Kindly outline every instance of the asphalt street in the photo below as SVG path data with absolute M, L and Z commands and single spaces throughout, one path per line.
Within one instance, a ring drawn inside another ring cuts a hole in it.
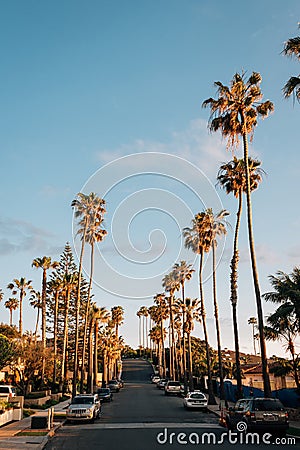
M 222 449 L 245 448 L 270 448 L 269 445 L 274 445 L 278 448 L 300 448 L 299 443 L 293 444 L 286 441 L 274 442 L 266 436 L 264 443 L 261 436 L 253 441 L 245 442 L 245 436 L 236 434 L 229 436 L 226 430 L 218 425 L 218 419 L 213 413 L 194 410 L 186 411 L 183 407 L 182 398 L 174 396 L 165 396 L 163 392 L 150 383 L 151 366 L 144 360 L 124 360 L 123 367 L 123 378 L 125 382 L 125 386 L 119 393 L 115 393 L 113 402 L 104 404 L 102 408 L 102 417 L 93 424 L 80 423 L 72 424 L 67 424 L 60 428 L 46 446 L 46 450 L 147 450 L 166 448 L 176 450 L 184 448 L 202 448 L 222 446 Z

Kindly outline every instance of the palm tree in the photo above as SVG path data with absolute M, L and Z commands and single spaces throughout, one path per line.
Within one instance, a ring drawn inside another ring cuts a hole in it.
M 142 325 L 141 320 L 142 314 L 140 310 L 138 310 L 136 314 L 138 316 L 139 320 L 139 348 L 141 351 L 142 347 Z
M 87 332 L 89 309 L 90 309 L 91 293 L 93 279 L 94 263 L 94 248 L 96 242 L 101 242 L 107 234 L 107 231 L 102 228 L 103 218 L 98 216 L 94 211 L 91 215 L 88 225 L 85 231 L 85 236 L 86 242 L 90 244 L 91 248 L 90 259 L 90 267 L 89 282 L 87 299 L 85 312 L 84 319 L 83 342 L 82 355 L 82 363 L 80 383 L 80 392 L 83 393 L 83 385 L 85 368 L 86 344 Z M 85 220 L 85 216 L 81 221 L 82 228 L 78 230 L 78 233 L 84 235 Z
M 30 305 L 35 309 L 37 309 L 37 313 L 35 331 L 34 333 L 35 337 L 35 342 L 37 339 L 38 327 L 39 323 L 40 311 L 42 307 L 41 293 L 39 291 L 35 291 L 34 289 L 32 290 L 31 291 L 31 296 L 29 299 Z
M 294 76 L 289 78 L 285 85 L 283 89 L 284 97 L 288 98 L 293 94 L 299 102 L 300 100 L 300 75 Z M 292 57 L 294 56 L 298 61 L 300 58 L 300 37 L 299 36 L 292 38 L 288 39 L 284 46 L 283 53 L 284 55 Z
M 219 365 L 220 391 L 220 398 L 225 400 L 225 395 L 223 379 L 223 372 L 222 357 L 221 342 L 220 329 L 218 307 L 217 295 L 216 286 L 216 256 L 217 236 L 225 235 L 227 233 L 225 217 L 230 213 L 225 210 L 221 210 L 218 214 L 214 214 L 211 208 L 208 208 L 206 211 L 210 223 L 211 243 L 212 252 L 213 268 L 213 296 L 214 310 L 217 340 L 218 361 Z
M 287 311 L 289 311 L 290 317 L 294 317 L 296 321 L 298 331 L 300 331 L 300 267 L 295 267 L 290 275 L 282 271 L 278 271 L 276 276 L 270 275 L 269 278 L 270 282 L 274 289 L 275 290 L 264 294 L 263 296 L 266 301 L 270 301 L 276 304 L 283 305 L 285 306 Z
M 91 224 L 91 220 L 95 221 L 102 222 L 103 215 L 106 211 L 104 207 L 106 201 L 99 197 L 93 192 L 88 195 L 81 193 L 77 193 L 77 198 L 72 201 L 71 205 L 75 211 L 74 216 L 79 219 L 80 228 L 77 234 L 81 234 L 81 247 L 78 274 L 78 282 L 76 294 L 76 302 L 75 333 L 74 356 L 74 370 L 72 390 L 72 396 L 76 394 L 77 386 L 78 347 L 79 337 L 79 319 L 81 299 L 80 301 L 81 286 L 82 270 L 84 250 L 88 229 Z
M 124 319 L 124 310 L 122 306 L 116 306 L 111 309 L 111 315 L 112 323 L 113 323 L 115 327 L 115 332 L 117 340 L 119 338 L 119 334 L 118 329 L 119 331 L 119 326 L 123 323 Z M 118 371 L 118 359 L 120 359 L 120 354 L 117 360 L 116 359 L 115 368 L 115 377 L 117 377 Z
M 26 294 L 26 290 L 31 290 L 32 288 L 31 284 L 32 280 L 27 281 L 25 277 L 21 277 L 18 281 L 18 279 L 14 279 L 13 282 L 8 284 L 7 288 L 11 290 L 12 290 L 12 294 L 15 295 L 19 290 L 19 331 L 21 338 L 23 334 L 23 299 Z
M 227 194 L 233 193 L 233 194 L 238 200 L 238 206 L 234 237 L 233 253 L 230 266 L 231 270 L 230 280 L 231 288 L 231 295 L 230 299 L 232 307 L 233 326 L 235 346 L 236 379 L 237 381 L 237 398 L 243 398 L 242 379 L 240 361 L 238 324 L 237 315 L 238 287 L 237 283 L 238 279 L 238 271 L 239 255 L 238 244 L 239 232 L 242 210 L 243 193 L 246 193 L 246 178 L 244 160 L 235 158 L 227 163 L 222 164 L 219 170 L 217 178 L 218 182 L 225 190 Z M 248 159 L 250 177 L 251 191 L 256 190 L 262 179 L 263 169 L 260 168 L 261 162 L 250 157 Z
M 252 325 L 252 336 L 253 340 L 254 354 L 255 355 L 257 354 L 256 349 L 255 340 L 255 329 L 257 325 L 257 318 L 255 317 L 250 317 L 248 320 L 248 324 L 251 325 Z
M 168 311 L 168 307 L 166 302 L 166 298 L 164 293 L 154 295 L 154 302 L 156 307 L 155 310 L 152 310 L 152 319 L 160 326 L 161 336 L 161 356 L 162 358 L 160 362 L 160 372 L 162 366 L 162 374 L 165 379 L 166 375 L 166 360 L 164 344 L 165 338 L 165 333 L 164 322 L 168 317 L 169 312 Z
M 64 301 L 64 314 L 63 337 L 63 348 L 62 352 L 61 375 L 61 382 L 64 383 L 67 381 L 68 363 L 68 356 L 67 354 L 68 346 L 69 314 L 70 302 L 71 294 L 77 286 L 78 280 L 77 275 L 73 274 L 65 274 L 62 281 L 62 290 Z
M 111 317 L 110 314 L 105 307 L 98 307 L 96 303 L 93 302 L 90 306 L 89 319 L 90 319 L 89 332 L 89 361 L 88 368 L 89 366 L 88 375 L 88 382 L 87 384 L 88 392 L 93 392 L 94 384 L 97 384 L 98 370 L 98 345 L 99 327 L 99 323 L 108 323 Z M 94 338 L 94 346 L 93 343 L 93 336 Z
M 289 308 L 285 305 L 280 305 L 275 312 L 269 315 L 267 319 L 268 326 L 265 327 L 265 331 L 266 339 L 274 341 L 278 340 L 287 342 L 285 346 L 286 350 L 290 352 L 292 359 L 292 365 L 294 378 L 298 389 L 300 388 L 300 385 L 298 373 L 298 368 L 299 360 L 296 355 L 294 341 L 298 335 L 298 331 L 297 322 L 295 318 L 291 318 Z
M 173 269 L 176 275 L 181 286 L 182 296 L 182 300 L 184 304 L 185 301 L 185 282 L 190 280 L 194 271 L 191 264 L 189 264 L 185 261 L 181 261 L 179 265 L 179 263 L 174 264 Z M 186 353 L 186 334 L 184 330 L 185 324 L 185 309 L 183 312 L 183 358 L 184 380 L 184 385 L 185 395 L 187 392 L 187 386 Z
M 174 319 L 173 311 L 174 307 L 174 295 L 176 291 L 180 289 L 180 282 L 178 276 L 178 272 L 173 269 L 169 274 L 165 275 L 162 281 L 162 285 L 166 292 L 169 292 L 169 306 L 170 328 L 170 337 L 171 335 L 170 344 L 170 375 L 171 379 L 176 379 L 176 373 L 178 377 L 178 366 L 175 371 L 175 365 L 177 366 L 176 362 L 175 349 Z
M 189 384 L 189 390 L 192 392 L 194 389 L 192 363 L 192 356 L 191 337 L 191 333 L 194 328 L 194 320 L 201 321 L 201 310 L 200 303 L 198 299 L 194 299 L 186 298 L 185 300 L 186 316 L 186 321 L 184 326 L 184 330 L 187 335 L 188 346 L 187 359 L 188 374 Z
M 13 322 L 13 311 L 17 309 L 19 305 L 19 301 L 18 299 L 13 297 L 14 298 L 9 298 L 4 304 L 4 305 L 8 310 L 9 308 L 10 318 L 10 326 L 12 326 Z
M 206 321 L 206 314 L 204 298 L 203 283 L 202 275 L 203 271 L 203 263 L 204 253 L 209 251 L 211 243 L 211 237 L 209 231 L 209 226 L 210 226 L 207 215 L 203 212 L 196 214 L 192 222 L 192 226 L 183 229 L 183 235 L 185 239 L 185 247 L 191 249 L 194 253 L 199 254 L 199 290 L 200 294 L 201 316 L 203 330 L 205 343 L 207 364 L 208 399 L 208 403 L 215 406 L 216 402 L 213 391 L 211 367 L 211 362 L 207 328 Z
M 53 383 L 55 384 L 57 380 L 57 350 L 58 328 L 58 316 L 59 296 L 61 291 L 64 285 L 62 281 L 58 278 L 54 278 L 48 282 L 48 288 L 50 292 L 54 295 L 54 300 L 53 323 Z
M 262 102 L 262 93 L 260 88 L 260 84 L 262 79 L 259 73 L 253 72 L 249 78 L 245 82 L 245 75 L 236 73 L 229 88 L 220 82 L 216 82 L 218 99 L 209 98 L 203 102 L 203 107 L 210 107 L 211 111 L 211 115 L 209 119 L 209 127 L 211 131 L 221 131 L 223 137 L 227 138 L 229 147 L 233 147 L 238 144 L 240 135 L 243 141 L 244 159 L 246 179 L 247 216 L 249 244 L 250 249 L 252 273 L 256 300 L 261 352 L 263 378 L 264 382 L 264 393 L 266 397 L 270 397 L 271 392 L 267 360 L 262 306 L 258 274 L 255 251 L 252 218 L 251 191 L 248 149 L 248 135 L 252 139 L 258 117 L 266 118 L 274 109 L 273 103 L 269 100 Z

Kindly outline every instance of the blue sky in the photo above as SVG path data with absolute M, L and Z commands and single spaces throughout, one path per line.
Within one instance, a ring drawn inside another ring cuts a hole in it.
M 208 111 L 201 109 L 202 101 L 216 93 L 212 82 L 219 80 L 227 85 L 236 71 L 259 71 L 263 77 L 262 88 L 264 98 L 274 101 L 276 111 L 256 128 L 251 155 L 261 159 L 267 175 L 259 189 L 253 196 L 254 228 L 262 293 L 269 290 L 268 275 L 280 269 L 289 272 L 299 263 L 300 247 L 298 237 L 300 215 L 295 199 L 298 191 L 299 167 L 298 137 L 299 105 L 283 99 L 281 90 L 286 80 L 299 72 L 299 63 L 281 55 L 284 41 L 298 33 L 299 1 L 276 2 L 269 0 L 262 2 L 179 0 L 129 0 L 91 1 L 65 0 L 46 2 L 13 0 L 1 2 L 0 29 L 1 65 L 0 74 L 2 90 L 0 114 L 1 178 L 0 254 L 1 260 L 0 285 L 8 299 L 7 283 L 22 276 L 32 280 L 37 290 L 40 286 L 40 273 L 30 267 L 33 258 L 46 255 L 57 259 L 66 241 L 73 241 L 71 200 L 85 187 L 99 188 L 98 195 L 104 196 L 102 189 L 110 189 L 106 196 L 108 207 L 106 225 L 110 235 L 99 250 L 97 264 L 104 254 L 104 266 L 113 268 L 114 274 L 107 275 L 108 286 L 103 286 L 101 265 L 95 275 L 95 298 L 99 304 L 110 307 L 116 304 L 124 304 L 127 320 L 121 331 L 130 344 L 137 345 L 138 326 L 135 311 L 143 304 L 150 305 L 151 300 L 134 298 L 146 294 L 140 290 L 141 279 L 165 273 L 182 253 L 190 263 L 194 261 L 192 254 L 184 253 L 180 239 L 180 224 L 188 226 L 192 215 L 206 205 L 220 164 L 232 158 L 220 136 L 211 136 L 207 130 Z M 245 216 L 241 232 L 240 299 L 239 315 L 242 351 L 251 351 L 251 331 L 246 319 L 256 314 L 247 247 Z M 223 346 L 233 348 L 229 295 L 228 270 L 233 231 L 229 230 L 225 245 L 219 244 L 218 286 Z M 230 224 L 234 224 L 236 202 L 217 187 L 213 201 L 231 211 Z M 211 344 L 215 344 L 208 261 L 206 295 Z M 24 310 L 25 329 L 34 327 L 34 313 L 25 301 Z M 193 297 L 199 296 L 196 279 L 188 285 L 187 294 Z M 203 186 L 189 164 L 194 164 L 209 181 Z M 161 290 L 159 282 L 154 278 L 145 291 L 155 293 Z M 114 277 L 118 271 L 126 278 L 127 298 L 123 297 L 122 280 Z M 158 156 L 148 160 L 153 151 L 170 155 L 162 165 Z M 130 154 L 142 154 L 142 158 L 124 159 L 119 164 L 112 161 Z M 268 345 L 268 354 L 281 353 L 281 345 Z M 186 187 L 191 184 L 202 194 L 202 202 Z M 8 312 L 1 303 L 0 308 L 1 320 L 8 320 Z M 123 218 L 128 205 L 132 215 L 128 217 L 130 228 Z M 113 172 L 120 184 L 109 186 Z M 264 304 L 265 315 L 272 310 L 272 305 Z M 114 294 L 107 292 L 112 284 L 117 288 Z M 202 338 L 201 328 L 195 331 Z M 155 174 L 148 174 L 150 166 Z

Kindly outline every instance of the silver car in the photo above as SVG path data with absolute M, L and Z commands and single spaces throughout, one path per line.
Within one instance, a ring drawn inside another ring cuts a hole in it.
M 196 408 L 204 410 L 207 410 L 207 407 L 208 401 L 205 395 L 200 391 L 192 391 L 194 392 L 189 392 L 186 396 L 183 401 L 183 404 L 186 409 L 189 408 Z
M 83 395 L 78 395 L 73 398 L 71 403 L 66 411 L 66 419 L 71 422 L 76 421 L 88 421 L 93 423 L 95 419 L 99 418 L 101 413 L 101 405 L 97 394 L 81 394 Z

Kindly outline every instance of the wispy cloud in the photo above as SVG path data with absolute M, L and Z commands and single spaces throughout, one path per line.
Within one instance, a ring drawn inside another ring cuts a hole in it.
M 222 140 L 220 136 L 216 134 L 209 134 L 206 121 L 202 119 L 196 119 L 191 121 L 186 130 L 175 131 L 171 133 L 168 142 L 148 141 L 141 139 L 137 139 L 130 143 L 121 146 L 115 149 L 104 149 L 97 152 L 96 155 L 97 160 L 103 163 L 107 163 L 123 156 L 136 153 L 159 152 L 171 154 L 188 160 L 193 163 L 209 176 L 215 176 L 220 164 L 228 159 L 226 155 L 226 144 Z
M 55 236 L 52 233 L 45 229 L 39 228 L 28 222 L 19 220 L 12 218 L 2 218 L 0 220 L 0 254 L 6 255 L 18 252 L 25 252 L 29 250 L 32 251 L 32 250 L 45 252 L 50 250 L 51 246 L 48 241 Z

